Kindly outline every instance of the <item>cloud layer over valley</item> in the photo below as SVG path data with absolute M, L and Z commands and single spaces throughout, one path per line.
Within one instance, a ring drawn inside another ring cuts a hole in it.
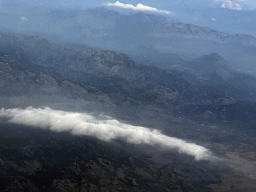
M 165 149 L 174 149 L 181 153 L 193 156 L 197 160 L 207 160 L 212 158 L 211 153 L 208 149 L 193 143 L 188 143 L 180 139 L 163 135 L 158 131 L 139 126 L 134 126 L 122 123 L 108 116 L 101 116 L 95 117 L 87 113 L 69 112 L 58 110 L 54 110 L 50 108 L 35 108 L 29 107 L 25 109 L 16 108 L 10 109 L 6 109 L 2 108 L 0 112 L 0 117 L 9 118 L 9 122 L 23 125 L 36 127 L 44 129 L 50 129 L 51 131 L 62 132 L 67 131 L 75 135 L 92 136 L 104 141 L 110 141 L 116 139 L 121 139 L 130 143 L 137 144 L 141 144 L 158 145 Z

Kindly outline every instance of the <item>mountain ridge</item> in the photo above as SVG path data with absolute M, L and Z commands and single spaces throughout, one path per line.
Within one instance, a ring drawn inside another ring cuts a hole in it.
M 219 32 L 208 27 L 201 26 L 167 19 L 167 17 L 151 14 L 141 13 L 137 13 L 130 15 L 123 15 L 115 11 L 108 9 L 104 7 L 99 7 L 87 10 L 92 13 L 97 13 L 101 16 L 103 16 L 99 13 L 105 13 L 103 17 L 108 17 L 108 15 L 112 15 L 110 17 L 111 19 L 115 15 L 119 17 L 122 16 L 125 20 L 129 19 L 134 20 L 138 20 L 140 24 L 156 24 L 149 27 L 152 27 L 163 31 L 159 31 L 163 33 L 167 31 L 172 35 L 178 35 L 189 38 L 190 37 L 204 38 L 208 40 L 212 40 L 217 41 L 223 43 L 229 43 L 239 41 L 242 43 L 250 45 L 256 45 L 256 39 L 254 36 L 245 34 L 232 34 L 223 32 Z M 142 20 L 145 18 L 147 20 Z M 128 21 L 124 23 L 129 23 Z
M 141 53 L 148 57 L 153 57 L 151 53 L 153 49 L 156 54 L 156 60 L 164 53 L 178 54 L 183 59 L 188 60 L 213 52 L 223 55 L 232 65 L 232 66 L 244 71 L 254 70 L 253 66 L 255 58 L 254 52 L 256 45 L 255 37 L 241 34 L 230 34 L 217 31 L 206 27 L 169 20 L 163 16 L 143 13 L 137 13 L 129 15 L 123 15 L 115 11 L 102 7 L 92 9 L 74 11 L 62 10 L 45 10 L 40 12 L 39 7 L 38 9 L 44 22 L 39 23 L 33 19 L 33 10 L 28 10 L 22 14 L 29 20 L 20 20 L 20 15 L 13 14 L 10 18 L 10 22 L 6 23 L 4 19 L 1 21 L 2 25 L 7 27 L 14 33 L 19 33 L 29 35 L 37 35 L 42 36 L 57 44 L 74 44 L 87 45 L 96 48 L 108 50 L 120 51 L 138 58 Z M 168 64 L 168 58 L 164 58 L 161 62 L 159 66 L 169 66 L 176 63 Z M 152 64 L 156 66 L 159 64 L 155 60 Z M 148 47 L 151 49 L 145 49 L 142 47 Z M 244 63 L 242 69 L 240 63 Z M 232 52 L 238 53 L 233 56 Z M 13 22 L 13 26 L 8 24 Z
M 96 87 L 100 91 L 108 95 L 111 99 L 117 98 L 120 102 L 129 100 L 140 105 L 152 102 L 161 103 L 168 106 L 180 100 L 187 103 L 205 103 L 205 100 L 210 101 L 204 93 L 207 92 L 212 93 L 216 91 L 217 85 L 222 84 L 229 87 L 231 96 L 236 97 L 231 90 L 242 90 L 241 94 L 245 94 L 249 98 L 251 97 L 248 91 L 250 87 L 253 88 L 253 80 L 249 85 L 245 77 L 237 75 L 234 71 L 227 67 L 227 63 L 222 57 L 217 54 L 212 54 L 204 56 L 200 58 L 202 67 L 205 63 L 206 69 L 210 67 L 212 61 L 217 64 L 213 69 L 213 76 L 209 76 L 209 71 L 199 70 L 194 71 L 189 66 L 189 62 L 183 66 L 187 68 L 176 71 L 174 70 L 166 70 L 143 65 L 138 65 L 123 53 L 104 50 L 85 50 L 78 48 L 61 46 L 53 44 L 40 37 L 32 37 L 20 36 L 1 34 L 0 42 L 2 42 L 2 55 L 7 55 L 11 53 L 19 62 L 24 63 L 16 69 L 29 67 L 37 71 L 35 66 L 39 66 L 39 72 L 43 68 L 47 68 L 49 74 L 60 83 L 66 80 L 74 84 L 81 86 L 86 89 L 86 87 Z M 233 76 L 243 80 L 241 85 L 247 85 L 245 90 L 238 87 L 234 88 L 234 82 L 232 85 Z M 4 44 L 8 44 L 8 40 L 11 45 L 12 52 L 8 52 L 4 47 Z M 221 97 L 226 97 L 223 91 L 217 91 Z M 204 84 L 209 86 L 207 89 L 203 88 Z M 213 97 L 210 103 L 215 102 Z M 191 62 L 197 63 L 198 59 Z M 196 73 L 196 79 L 192 74 Z M 62 78 L 56 78 L 61 74 Z M 136 92 L 135 96 L 131 91 Z M 190 97 L 191 93 L 195 96 Z M 233 103 L 232 98 L 229 102 Z M 242 97 L 237 95 L 237 98 Z

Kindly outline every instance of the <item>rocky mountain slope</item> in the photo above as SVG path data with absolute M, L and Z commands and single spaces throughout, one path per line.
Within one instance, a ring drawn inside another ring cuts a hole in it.
M 255 78 L 237 73 L 229 67 L 227 62 L 223 58 L 217 54 L 210 54 L 176 67 L 176 70 L 166 70 L 137 64 L 124 54 L 119 52 L 100 50 L 93 50 L 69 47 L 53 44 L 39 37 L 6 34 L 2 33 L 0 38 L 1 46 L 1 62 L 2 76 L 0 80 L 4 91 L 8 85 L 13 84 L 12 90 L 17 92 L 25 93 L 25 90 L 34 90 L 38 88 L 45 91 L 59 93 L 65 92 L 70 95 L 75 95 L 78 97 L 87 97 L 87 92 L 98 95 L 105 95 L 104 98 L 118 105 L 126 102 L 140 106 L 145 106 L 152 103 L 169 108 L 181 103 L 188 105 L 194 104 L 199 105 L 212 104 L 214 103 L 218 105 L 227 104 L 231 104 L 240 99 L 253 100 Z M 30 88 L 21 88 L 29 85 Z M 240 84 L 235 83 L 239 81 Z
M 233 69 L 227 61 L 222 57 L 216 53 L 212 53 L 198 58 L 188 62 L 182 65 L 175 65 L 171 67 L 183 73 L 183 77 L 189 81 L 193 83 L 200 82 L 204 84 L 216 87 L 221 87 L 226 86 L 222 89 L 231 89 L 231 87 L 237 90 L 250 92 L 250 94 L 255 94 L 255 89 L 256 77 L 248 75 L 244 73 L 241 73 Z
M 255 119 L 255 104 L 246 97 L 247 105 L 241 104 L 239 99 L 246 98 L 229 90 L 224 92 L 210 84 L 208 80 L 199 81 L 201 76 L 206 77 L 211 73 L 217 75 L 222 82 L 226 82 L 226 86 L 232 87 L 228 81 L 239 75 L 227 66 L 226 60 L 216 54 L 210 54 L 182 65 L 180 70 L 165 70 L 155 67 L 139 65 L 122 53 L 113 51 L 84 49 L 80 47 L 56 45 L 40 37 L 0 33 L 0 85 L 1 107 L 13 107 L 14 102 L 10 103 L 1 98 L 19 96 L 24 97 L 27 105 L 31 103 L 30 96 L 35 96 L 39 100 L 47 96 L 59 96 L 78 99 L 92 103 L 92 109 L 102 112 L 106 111 L 125 121 L 140 125 L 156 127 L 166 133 L 171 133 L 191 139 L 195 137 L 215 139 L 210 133 L 201 135 L 193 129 L 188 127 L 169 129 L 172 122 L 174 124 L 184 119 L 186 115 L 199 115 L 206 120 L 227 120 L 230 114 L 235 114 L 232 118 Z M 148 146 L 129 144 L 118 140 L 111 142 L 104 142 L 88 137 L 72 136 L 68 133 L 55 133 L 45 130 L 40 130 L 14 124 L 10 125 L 2 118 L 0 126 L 1 137 L 0 146 L 0 179 L 2 191 L 129 191 L 210 191 L 207 185 L 220 183 L 220 170 L 206 161 L 195 162 L 192 158 L 170 151 L 159 150 Z M 196 83 L 191 82 L 183 74 L 186 73 L 195 79 Z M 245 94 L 250 95 L 245 89 Z M 225 169 L 226 174 L 230 171 Z
M 5 123 L 1 123 L 0 128 L 1 133 L 0 178 L 1 185 L 0 190 L 8 192 L 25 191 L 59 191 L 63 192 L 68 191 L 96 191 L 105 192 L 128 191 L 207 191 L 211 190 L 205 186 L 208 184 L 220 183 L 220 176 L 214 172 L 210 165 L 206 162 L 201 162 L 199 166 L 197 162 L 190 163 L 191 159 L 186 159 L 170 153 L 167 158 L 152 149 L 147 149 L 148 153 L 143 152 L 135 146 L 119 141 L 105 143 L 92 138 L 78 137 L 63 133 L 55 133 L 44 130 L 40 131 L 18 125 L 12 125 Z M 190 166 L 186 166 L 189 162 Z

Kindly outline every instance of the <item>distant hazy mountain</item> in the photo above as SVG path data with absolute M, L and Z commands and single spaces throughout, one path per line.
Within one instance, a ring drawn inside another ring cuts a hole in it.
M 194 60 L 190 62 L 187 62 L 184 66 L 191 69 L 195 70 L 199 77 L 203 78 L 209 81 L 209 82 L 212 81 L 217 80 L 213 78 L 215 77 L 211 77 L 211 75 L 218 76 L 227 81 L 228 80 L 232 78 L 236 73 L 229 65 L 227 61 L 222 57 L 216 53 L 210 53 L 212 54 L 205 55 Z
M 134 30 L 139 27 L 141 32 L 145 35 L 168 37 L 168 35 L 176 35 L 187 38 L 203 38 L 203 39 L 215 41 L 223 43 L 239 43 L 249 45 L 256 45 L 256 38 L 250 35 L 240 34 L 229 34 L 222 32 L 217 31 L 203 26 L 199 26 L 170 20 L 164 16 L 150 14 L 146 14 L 141 12 L 130 15 L 123 15 L 119 13 L 112 10 L 109 10 L 103 7 L 91 9 L 83 11 L 89 13 L 98 19 L 104 20 L 111 21 L 116 23 L 116 28 L 120 30 L 129 31 Z M 137 35 L 136 33 L 129 35 Z
M 172 68 L 180 72 L 184 78 L 193 84 L 198 84 L 202 83 L 209 86 L 217 87 L 226 91 L 237 92 L 238 90 L 243 91 L 245 91 L 256 94 L 256 86 L 255 88 L 256 81 L 255 77 L 238 71 L 231 68 L 228 62 L 222 57 L 216 53 L 212 53 L 195 59 L 191 61 L 189 61 L 182 65 L 174 65 Z
M 189 60 L 212 52 L 216 52 L 228 60 L 231 66 L 244 71 L 254 71 L 255 56 L 251 50 L 256 50 L 256 38 L 250 35 L 240 34 L 229 34 L 221 32 L 202 26 L 192 24 L 188 24 L 172 20 L 163 15 L 146 14 L 141 12 L 133 14 L 122 14 L 116 11 L 107 9 L 105 6 L 86 10 L 76 10 L 72 11 L 65 9 L 56 10 L 52 9 L 40 8 L 21 10 L 19 12 L 0 14 L 2 31 L 16 32 L 29 35 L 39 35 L 55 43 L 68 43 L 86 45 L 98 48 L 125 52 L 138 61 L 143 60 L 143 63 L 147 63 L 167 68 L 172 65 L 182 63 L 182 59 Z M 163 56 L 162 53 L 170 54 L 170 56 Z M 36 12 L 37 17 L 34 17 Z M 143 57 L 147 59 L 140 59 Z

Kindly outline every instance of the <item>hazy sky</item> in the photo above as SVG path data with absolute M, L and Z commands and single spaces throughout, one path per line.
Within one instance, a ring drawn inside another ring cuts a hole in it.
M 175 11 L 175 9 L 189 8 L 194 9 L 205 9 L 212 6 L 225 8 L 241 10 L 250 9 L 256 9 L 256 0 L 184 0 L 163 0 L 159 1 L 153 0 L 119 0 L 121 4 L 122 3 L 126 4 L 130 4 L 137 7 L 137 4 L 142 4 L 154 8 L 169 11 Z M 108 3 L 114 3 L 118 0 L 96 0 L 91 1 L 81 0 L 72 1 L 68 0 L 43 0 L 45 1 L 37 0 L 0 0 L 0 2 L 4 3 L 8 2 L 9 3 L 19 3 L 33 5 L 42 5 L 56 7 L 82 7 L 86 8 L 90 7 L 94 7 L 104 5 Z

